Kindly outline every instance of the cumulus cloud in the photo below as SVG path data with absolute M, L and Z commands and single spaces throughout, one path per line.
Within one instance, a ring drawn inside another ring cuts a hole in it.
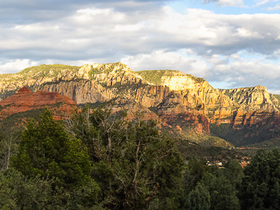
M 128 56 L 122 59 L 121 62 L 125 63 L 130 67 L 135 70 L 171 69 L 175 70 L 179 70 L 187 74 L 191 74 L 197 77 L 202 77 L 208 81 L 212 85 L 216 88 L 225 88 L 248 87 L 259 85 L 267 86 L 268 90 L 274 93 L 280 93 L 280 87 L 278 82 L 280 78 L 280 61 L 271 60 L 263 58 L 261 54 L 242 51 L 226 56 L 218 54 L 212 54 L 200 55 L 191 49 L 184 49 L 186 50 L 172 51 L 173 52 L 161 50 L 154 51 L 149 54 L 141 54 L 134 56 Z
M 3 74 L 13 72 L 17 72 L 24 69 L 25 68 L 32 66 L 38 65 L 38 62 L 35 62 L 28 59 L 17 59 L 13 60 L 9 60 L 0 62 L 0 73 Z
M 90 62 L 113 62 L 120 61 L 126 63 L 134 70 L 153 69 L 175 69 L 207 79 L 212 84 L 230 87 L 253 85 L 266 85 L 273 91 L 280 90 L 280 85 L 277 85 L 276 79 L 279 79 L 280 66 L 278 61 L 280 44 L 280 14 L 247 14 L 235 15 L 217 14 L 211 11 L 199 9 L 189 9 L 184 12 L 177 12 L 162 3 L 168 1 L 150 0 L 142 1 L 91 1 L 87 0 L 79 1 L 43 1 L 39 4 L 32 0 L 20 2 L 16 0 L 6 1 L 0 0 L 1 5 L 0 12 L 0 52 L 1 58 L 0 71 L 5 72 L 21 70 L 28 66 L 45 63 L 61 63 L 73 65 L 81 65 Z M 221 0 L 215 2 L 221 5 L 241 5 L 242 1 L 231 1 Z M 10 11 L 12 15 L 7 15 Z M 258 3 L 267 3 L 263 1 Z
M 205 77 L 208 72 L 209 74 L 209 68 L 206 62 L 197 55 L 190 49 L 184 49 L 186 50 L 181 50 L 173 52 L 170 52 L 162 50 L 153 51 L 151 54 L 141 54 L 134 56 L 129 56 L 122 59 L 121 58 L 121 62 L 125 63 L 130 67 L 135 70 L 152 70 L 159 69 L 163 70 L 164 69 L 179 70 L 186 73 L 195 75 L 199 77 Z
M 231 55 L 230 57 L 225 57 L 218 55 L 212 55 L 205 59 L 209 62 L 211 71 L 207 78 L 211 82 L 219 86 L 221 84 L 220 88 L 225 88 L 248 87 L 252 86 L 261 85 L 266 86 L 270 91 L 280 93 L 280 87 L 278 83 L 280 76 L 280 60 L 272 60 L 263 58 L 262 55 L 246 51 L 242 51 Z
M 202 53 L 208 50 L 212 50 L 215 53 L 231 54 L 242 49 L 248 49 L 266 54 L 272 53 L 279 48 L 280 40 L 278 39 L 280 30 L 280 15 L 257 14 L 255 15 L 223 15 L 204 10 L 194 9 L 190 9 L 184 14 L 176 12 L 169 7 L 162 7 L 155 11 L 142 11 L 141 13 L 129 14 L 115 10 L 114 8 L 93 8 L 79 9 L 72 14 L 55 20 L 39 22 L 27 24 L 19 24 L 10 27 L 6 27 L 1 31 L 0 48 L 0 52 L 13 54 L 20 57 L 20 50 L 24 49 L 26 53 L 22 55 L 24 59 L 26 55 L 33 56 L 32 52 L 39 56 L 45 57 L 51 50 L 56 52 L 48 54 L 51 56 L 65 56 L 73 59 L 76 55 L 78 59 L 88 59 L 90 56 L 103 57 L 104 55 L 121 57 L 127 54 L 133 54 L 146 53 L 156 49 L 164 49 L 173 50 L 183 48 L 193 48 Z

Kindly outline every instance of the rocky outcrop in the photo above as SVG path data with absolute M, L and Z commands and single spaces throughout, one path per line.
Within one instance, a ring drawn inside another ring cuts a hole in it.
M 230 97 L 231 100 L 242 106 L 242 108 L 246 110 L 247 111 L 252 111 L 252 110 L 256 111 L 260 110 L 273 111 L 279 111 L 280 104 L 279 100 L 274 97 L 273 94 L 268 93 L 266 87 L 260 86 L 255 86 L 257 87 L 245 88 L 239 88 L 233 89 L 221 90 L 222 93 Z
M 219 90 L 214 88 L 204 79 L 195 77 L 178 71 L 162 70 L 134 72 L 127 65 L 120 63 L 111 63 L 107 64 L 87 64 L 80 67 L 60 65 L 44 65 L 28 68 L 16 74 L 0 75 L 0 98 L 4 99 L 14 94 L 18 97 L 23 94 L 40 94 L 35 91 L 52 92 L 57 92 L 62 95 L 69 97 L 79 105 L 88 104 L 97 104 L 115 101 L 114 110 L 117 112 L 123 110 L 127 110 L 129 118 L 136 117 L 135 113 L 140 112 L 144 113 L 144 119 L 160 119 L 177 132 L 184 132 L 187 130 L 200 134 L 210 134 L 209 125 L 213 124 L 219 126 L 225 124 L 230 125 L 232 129 L 241 129 L 245 126 L 260 126 L 269 121 L 272 126 L 278 123 L 273 123 L 273 119 L 278 115 L 280 108 L 280 102 L 275 96 L 267 92 L 265 87 L 259 86 L 248 88 L 241 88 L 225 90 Z M 16 94 L 19 89 L 24 86 L 29 87 L 34 93 L 25 88 Z M 23 103 L 20 106 L 26 107 L 28 105 Z M 34 103 L 34 107 L 41 105 Z
M 76 103 L 71 99 L 56 92 L 45 92 L 39 91 L 35 92 L 31 92 L 31 90 L 23 86 L 18 92 L 18 94 L 13 95 L 1 101 L 0 102 L 0 119 L 6 118 L 6 117 L 17 113 L 24 112 L 32 110 L 41 109 L 47 107 L 54 112 L 56 119 L 60 119 L 65 117 L 69 117 L 74 109 L 76 108 Z
M 115 94 L 111 91 L 113 90 L 109 89 L 103 87 L 95 81 L 93 80 L 74 80 L 72 81 L 62 81 L 58 83 L 46 83 L 39 86 L 34 86 L 32 89 L 35 91 L 39 90 L 47 92 L 57 92 L 61 94 L 70 98 L 78 104 L 87 104 L 102 103 L 110 100 L 115 97 Z

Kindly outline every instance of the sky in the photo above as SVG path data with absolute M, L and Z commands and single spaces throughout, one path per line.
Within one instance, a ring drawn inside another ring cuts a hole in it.
M 18 72 L 27 67 L 43 64 L 65 64 L 79 66 L 85 64 L 121 62 L 127 64 L 133 71 L 168 69 L 177 70 L 206 79 L 214 88 L 228 88 L 249 87 L 259 85 L 266 86 L 269 92 L 280 94 L 280 0 L 78 0 L 0 0 L 0 74 Z

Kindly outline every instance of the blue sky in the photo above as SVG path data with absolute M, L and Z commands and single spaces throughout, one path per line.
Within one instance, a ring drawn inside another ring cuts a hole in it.
M 60 63 L 79 66 L 88 63 L 96 63 L 123 62 L 134 70 L 173 69 L 204 78 L 216 88 L 231 88 L 261 85 L 266 86 L 269 91 L 275 93 L 280 93 L 280 0 L 127 0 L 55 0 L 24 0 L 0 0 L 0 73 L 14 73 L 33 65 Z
M 214 11 L 215 13 L 220 14 L 250 14 L 263 13 L 272 14 L 280 10 L 280 1 L 278 0 L 242 0 L 244 1 L 238 0 L 226 0 L 222 1 L 208 0 L 189 0 L 187 1 L 182 0 L 178 1 L 171 1 L 167 3 L 169 5 L 177 11 L 181 12 L 183 11 L 187 8 L 197 8 Z

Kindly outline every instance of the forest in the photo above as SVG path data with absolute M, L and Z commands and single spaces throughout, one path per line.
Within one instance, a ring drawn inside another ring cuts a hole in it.
M 76 111 L 71 118 L 61 121 L 54 120 L 52 112 L 47 109 L 42 113 L 39 120 L 29 119 L 25 129 L 19 134 L 15 132 L 1 132 L 0 141 L 0 209 L 169 209 L 214 210 L 263 209 L 280 209 L 280 150 L 276 149 L 269 151 L 260 150 L 252 159 L 250 164 L 243 169 L 236 160 L 228 161 L 223 169 L 207 166 L 203 159 L 195 158 L 183 159 L 178 149 L 177 141 L 160 130 L 155 120 L 141 121 L 139 117 L 132 121 L 126 120 L 125 113 L 112 115 L 110 109 L 102 107 L 94 108 L 85 107 L 82 111 Z

